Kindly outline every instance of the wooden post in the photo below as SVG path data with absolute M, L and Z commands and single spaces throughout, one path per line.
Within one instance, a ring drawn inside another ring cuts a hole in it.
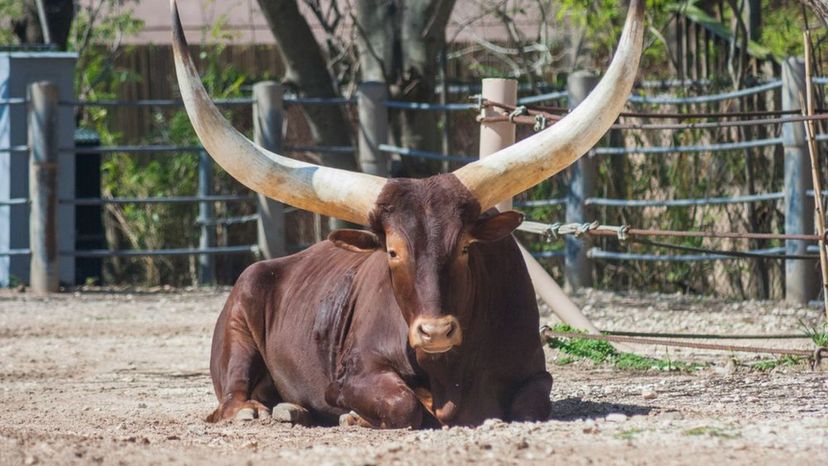
M 800 123 L 788 123 L 782 125 L 782 136 L 785 156 L 784 169 L 785 213 L 785 234 L 813 234 L 814 210 L 813 200 L 805 194 L 812 186 L 812 181 L 809 175 L 809 159 L 804 125 Z M 815 261 L 792 260 L 785 263 L 785 297 L 788 302 L 806 305 L 816 292 L 818 275 Z M 782 110 L 801 110 L 800 97 L 805 95 L 805 72 L 803 60 L 792 57 L 785 60 L 782 65 Z M 789 240 L 785 242 L 786 255 L 799 255 L 806 254 L 807 241 Z
M 41 294 L 59 291 L 59 259 L 57 242 L 58 234 L 57 230 L 58 152 L 58 111 L 59 89 L 53 82 L 41 81 L 29 85 L 29 143 L 30 150 L 29 173 L 30 221 L 29 245 L 31 250 L 30 271 L 30 285 L 33 292 Z
M 515 125 L 507 120 L 503 122 L 484 122 L 480 124 L 479 157 L 483 158 L 515 143 Z M 489 78 L 482 80 L 482 98 L 488 100 L 509 105 L 515 105 L 517 100 L 517 81 L 513 79 Z M 504 110 L 492 107 L 487 107 L 482 110 L 482 117 L 502 115 Z M 497 208 L 502 211 L 511 210 L 513 202 L 509 199 L 498 204 Z
M 569 178 L 569 187 L 566 199 L 566 223 L 582 223 L 592 221 L 584 201 L 594 193 L 597 174 L 597 161 L 586 154 L 568 168 Z M 565 242 L 565 273 L 566 287 L 568 291 L 575 291 L 583 287 L 588 287 L 592 285 L 592 266 L 587 256 L 588 246 L 583 240 L 566 235 Z M 598 82 L 598 77 L 584 71 L 578 71 L 571 74 L 567 81 L 567 88 L 569 96 L 569 108 L 574 108 L 583 101 Z
M 357 95 L 359 122 L 358 147 L 358 159 L 360 168 L 363 172 L 380 176 L 387 177 L 389 173 L 388 159 L 387 154 L 379 149 L 379 145 L 388 143 L 388 114 L 385 102 L 389 96 L 385 83 L 376 81 L 369 81 L 359 84 Z
M 573 327 L 595 334 L 599 333 L 598 329 L 581 313 L 579 309 L 566 295 L 554 280 L 525 248 L 518 243 L 519 248 L 526 264 L 529 275 L 537 294 L 562 321 Z M 502 122 L 490 123 L 482 122 L 480 140 L 480 159 L 485 157 L 515 143 L 515 124 L 508 122 Z M 482 98 L 506 104 L 515 104 L 517 95 L 517 81 L 508 79 L 483 79 Z M 499 210 L 511 210 L 513 200 L 509 199 L 497 205 Z M 482 112 L 482 116 L 496 116 L 499 112 L 491 108 L 485 108 Z
M 215 247 L 216 243 L 216 229 L 213 203 L 210 201 L 201 201 L 199 204 L 199 216 L 201 229 L 200 233 L 199 244 L 200 249 L 205 249 Z M 201 151 L 199 155 L 199 163 L 198 196 L 203 197 L 210 196 L 213 192 L 212 180 L 213 182 L 213 170 L 212 159 L 206 151 Z M 203 254 L 198 256 L 198 281 L 199 285 L 213 285 L 215 282 L 215 262 L 213 254 Z
M 266 149 L 276 152 L 280 151 L 282 135 L 283 111 L 283 89 L 281 84 L 271 81 L 257 83 L 253 86 L 254 108 L 253 106 L 254 141 Z M 258 204 L 259 218 L 257 222 L 257 231 L 258 245 L 261 256 L 266 259 L 284 256 L 286 251 L 285 244 L 284 210 L 282 204 L 258 193 Z
M 813 120 L 805 122 L 805 126 L 811 166 L 811 174 L 815 195 L 814 200 L 816 216 L 815 226 L 820 239 L 818 240 L 823 300 L 823 309 L 828 320 L 828 255 L 826 251 L 825 237 L 826 233 L 825 220 L 825 210 L 823 201 L 821 175 L 818 152 L 815 137 L 816 129 Z M 805 113 L 808 117 L 815 115 L 814 88 L 813 90 L 812 44 L 810 32 L 806 31 L 804 35 L 804 40 L 806 87 L 806 98 Z

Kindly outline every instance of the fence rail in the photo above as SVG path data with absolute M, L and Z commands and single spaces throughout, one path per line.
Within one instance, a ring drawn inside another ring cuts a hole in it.
M 606 251 L 599 248 L 592 248 L 587 253 L 590 258 L 606 260 L 636 261 L 655 262 L 692 262 L 711 261 L 734 260 L 739 258 L 733 256 L 717 254 L 679 254 L 675 255 L 661 254 L 652 254 Z M 747 254 L 756 255 L 783 254 L 786 248 L 778 247 L 780 248 L 771 248 L 748 251 Z
M 600 198 L 587 198 L 584 202 L 585 205 L 614 207 L 683 207 L 732 204 L 771 201 L 776 201 L 784 199 L 784 192 L 774 192 L 772 193 L 726 197 L 695 199 L 651 200 L 632 200 Z
M 636 95 L 632 95 L 628 101 L 632 103 L 645 104 L 674 105 L 683 105 L 707 103 L 717 102 L 727 100 L 741 98 L 781 88 L 782 84 L 782 80 L 776 80 L 753 87 L 730 92 L 712 95 L 689 97 L 677 97 L 673 96 L 651 97 Z
M 92 250 L 61 251 L 60 255 L 69 257 L 98 258 L 127 257 L 164 256 L 181 256 L 204 255 L 213 255 L 258 253 L 258 247 L 255 245 L 242 245 L 238 246 L 215 247 L 209 248 L 178 248 L 147 250 L 110 250 L 106 249 Z

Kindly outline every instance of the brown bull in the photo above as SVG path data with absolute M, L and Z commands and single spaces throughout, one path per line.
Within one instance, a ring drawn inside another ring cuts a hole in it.
M 306 407 L 317 423 L 328 424 L 352 410 L 369 424 L 381 427 L 419 426 L 436 422 L 451 425 L 479 425 L 484 419 L 543 420 L 549 415 L 552 377 L 546 370 L 538 328 L 538 310 L 528 273 L 512 233 L 523 217 L 515 212 L 499 213 L 491 207 L 551 176 L 576 160 L 604 134 L 620 112 L 634 81 L 642 44 L 643 0 L 633 0 L 616 57 L 601 82 L 581 106 L 551 128 L 482 160 L 451 173 L 421 180 L 381 178 L 303 163 L 266 151 L 235 131 L 216 109 L 202 87 L 188 51 L 175 4 L 172 0 L 176 69 L 184 102 L 200 140 L 220 165 L 251 189 L 295 206 L 369 226 L 369 231 L 337 230 L 325 241 L 296 255 L 251 265 L 238 280 L 219 318 L 213 338 L 211 373 L 219 405 L 209 420 L 231 419 L 242 410 L 263 412 L 280 401 Z

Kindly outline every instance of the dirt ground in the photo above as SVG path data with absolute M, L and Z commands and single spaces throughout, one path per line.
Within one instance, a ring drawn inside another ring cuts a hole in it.
M 41 298 L 11 291 L 0 292 L 0 465 L 33 464 L 461 464 L 465 463 L 622 464 L 826 464 L 828 456 L 828 371 L 812 371 L 804 364 L 763 372 L 746 367 L 756 356 L 657 349 L 649 351 L 674 358 L 709 362 L 709 367 L 691 374 L 674 372 L 628 372 L 584 362 L 561 366 L 554 362 L 560 356 L 549 350 L 549 365 L 555 379 L 552 395 L 554 407 L 550 421 L 533 424 L 508 424 L 493 420 L 476 429 L 378 431 L 356 427 L 307 428 L 261 420 L 212 425 L 202 420 L 216 405 L 208 372 L 209 346 L 213 324 L 228 290 L 160 292 L 85 292 Z M 664 295 L 620 295 L 590 291 L 577 299 L 587 314 L 603 329 L 746 333 L 801 333 L 800 321 L 820 321 L 820 310 L 788 307 L 778 303 L 738 303 Z M 758 342 L 770 346 L 808 346 L 807 340 Z

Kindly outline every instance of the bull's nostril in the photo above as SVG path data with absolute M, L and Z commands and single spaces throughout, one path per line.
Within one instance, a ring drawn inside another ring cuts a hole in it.
M 430 339 L 430 335 L 425 329 L 423 324 L 418 324 L 417 329 L 418 333 L 426 340 Z
M 454 333 L 456 329 L 456 325 L 452 322 L 448 331 L 445 335 L 449 338 L 451 338 Z

